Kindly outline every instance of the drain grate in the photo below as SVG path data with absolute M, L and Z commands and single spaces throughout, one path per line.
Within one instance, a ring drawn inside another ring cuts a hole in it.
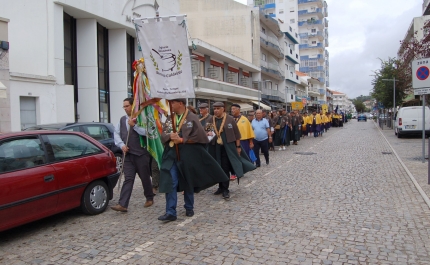
M 305 155 L 314 155 L 318 153 L 308 152 L 294 152 L 294 154 Z
M 382 152 L 382 154 L 392 154 L 392 152 Z

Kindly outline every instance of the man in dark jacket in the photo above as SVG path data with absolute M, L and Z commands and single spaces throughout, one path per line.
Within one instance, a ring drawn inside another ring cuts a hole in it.
M 136 173 L 137 173 L 142 182 L 144 193 L 146 200 L 144 207 L 148 207 L 152 205 L 154 196 L 150 177 L 151 173 L 150 166 L 150 161 L 151 157 L 149 153 L 145 148 L 141 146 L 140 136 L 146 136 L 146 129 L 140 126 L 136 123 L 136 119 L 131 118 L 132 112 L 133 98 L 126 98 L 123 102 L 123 108 L 127 114 L 121 118 L 115 129 L 114 135 L 115 145 L 122 149 L 125 154 L 125 157 L 123 165 L 124 178 L 124 182 L 121 190 L 119 202 L 116 206 L 111 207 L 111 209 L 116 211 L 127 212 L 127 210 L 132 191 Z M 144 104 L 145 106 L 156 102 L 156 99 L 152 99 Z
M 161 138 L 165 146 L 163 154 L 163 159 L 160 170 L 159 192 L 166 193 L 166 213 L 157 219 L 161 221 L 175 221 L 177 218 L 176 208 L 177 204 L 177 192 L 184 191 L 184 196 L 186 216 L 190 217 L 194 215 L 194 193 L 210 187 L 221 181 L 229 181 L 229 178 L 224 173 L 222 169 L 210 155 L 206 150 L 205 146 L 209 141 L 197 115 L 193 113 L 186 108 L 186 100 L 182 98 L 170 100 L 173 113 L 173 118 L 172 129 L 168 126 L 164 126 Z M 173 132 L 173 127 L 176 127 L 176 133 Z
M 239 179 L 247 172 L 256 168 L 249 160 L 248 156 L 242 150 L 240 143 L 241 134 L 233 117 L 225 113 L 224 103 L 220 102 L 217 102 L 213 104 L 214 110 L 214 115 L 213 120 L 215 135 L 211 142 L 209 145 L 209 152 L 222 168 L 226 175 L 229 176 L 230 172 L 234 172 Z M 229 192 L 229 181 L 225 181 L 223 182 L 219 182 L 219 189 L 213 194 L 217 195 L 222 194 L 224 199 L 228 199 L 230 197 Z

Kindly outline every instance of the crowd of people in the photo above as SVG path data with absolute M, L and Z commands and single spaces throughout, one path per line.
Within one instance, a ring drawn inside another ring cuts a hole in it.
M 168 116 L 162 126 L 161 141 L 164 145 L 164 150 L 161 162 L 157 163 L 148 151 L 141 145 L 147 135 L 145 128 L 141 127 L 132 116 L 132 98 L 126 98 L 123 102 L 123 107 L 126 113 L 120 120 L 115 129 L 115 144 L 122 149 L 125 155 L 123 163 L 124 181 L 120 194 L 118 204 L 110 208 L 116 211 L 127 212 L 136 173 L 141 180 L 146 200 L 144 207 L 150 207 L 154 202 L 155 193 L 165 193 L 166 205 L 165 214 L 159 217 L 159 221 L 176 221 L 177 193 L 181 191 L 184 196 L 185 215 L 189 217 L 194 216 L 194 193 L 218 185 L 213 195 L 221 195 L 227 201 L 230 197 L 229 185 L 231 180 L 239 180 L 244 174 L 261 166 L 260 150 L 264 156 L 266 166 L 270 163 L 269 150 L 285 150 L 290 145 L 298 145 L 299 141 L 305 137 L 320 137 L 332 127 L 342 127 L 347 120 L 343 114 L 313 111 L 312 113 L 294 111 L 288 112 L 284 109 L 270 112 L 259 109 L 246 115 L 241 112 L 241 106 L 237 104 L 232 104 L 229 115 L 223 102 L 217 102 L 213 104 L 213 115 L 211 115 L 208 104 L 203 103 L 198 106 L 198 112 L 192 107 L 186 105 L 186 99 L 181 98 L 170 100 L 172 116 Z M 157 99 L 150 99 L 144 106 L 156 103 Z

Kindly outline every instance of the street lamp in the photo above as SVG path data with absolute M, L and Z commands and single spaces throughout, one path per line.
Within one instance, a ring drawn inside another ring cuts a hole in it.
M 393 121 L 394 119 L 395 112 L 396 106 L 395 99 L 395 95 L 396 81 L 398 81 L 400 81 L 395 79 L 395 78 L 391 79 L 381 79 L 384 81 L 393 81 Z M 394 126 L 393 124 L 393 128 L 394 130 Z

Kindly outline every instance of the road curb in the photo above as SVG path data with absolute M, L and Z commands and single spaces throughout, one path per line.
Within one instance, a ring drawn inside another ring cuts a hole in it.
M 380 133 L 392 150 L 398 160 L 399 161 L 413 183 L 423 199 L 429 208 L 430 210 L 430 200 L 426 193 L 423 190 L 416 180 L 412 173 L 409 170 L 403 162 L 388 140 L 382 132 L 381 130 L 375 122 L 374 124 Z

